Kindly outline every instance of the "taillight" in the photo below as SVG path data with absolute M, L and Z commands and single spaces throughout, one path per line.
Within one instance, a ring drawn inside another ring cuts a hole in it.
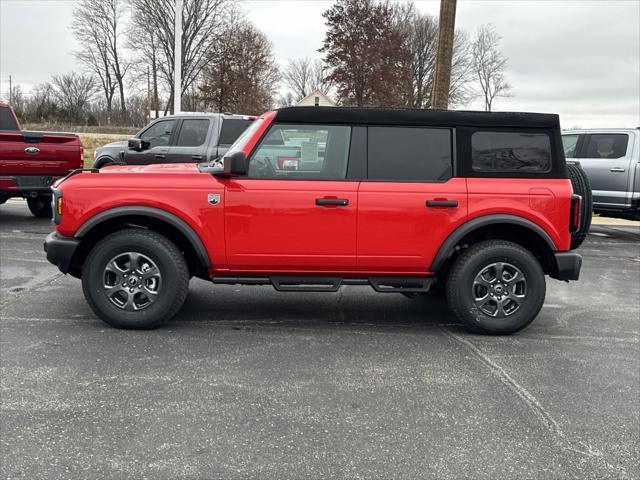
M 570 227 L 569 229 L 571 233 L 577 232 L 580 229 L 581 223 L 582 197 L 574 193 L 571 198 L 570 223 Z
M 80 168 L 83 168 L 84 164 L 84 149 L 82 145 L 81 144 L 80 151 Z
M 0 177 L 0 190 L 17 190 L 17 185 L 14 177 Z

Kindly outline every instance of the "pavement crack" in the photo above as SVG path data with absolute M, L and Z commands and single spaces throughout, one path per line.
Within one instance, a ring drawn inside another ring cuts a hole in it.
M 64 274 L 60 272 L 53 275 L 47 278 L 20 291 L 19 293 L 11 294 L 11 298 L 5 299 L 0 301 L 0 307 L 4 308 L 14 303 L 27 294 L 33 291 L 43 287 L 58 280 L 60 278 L 64 276 Z
M 573 441 L 567 436 L 558 423 L 549 412 L 528 389 L 518 382 L 501 366 L 492 359 L 471 341 L 441 325 L 440 329 L 444 334 L 463 346 L 485 364 L 495 376 L 523 401 L 528 408 L 541 422 L 552 435 L 560 448 L 588 457 L 597 459 L 609 468 L 627 477 L 626 471 L 622 467 L 613 465 L 606 461 L 602 452 L 592 446 L 580 441 Z

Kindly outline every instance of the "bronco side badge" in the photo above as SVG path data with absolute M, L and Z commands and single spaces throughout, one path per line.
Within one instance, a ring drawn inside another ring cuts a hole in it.
M 219 204 L 220 200 L 220 194 L 208 194 L 208 203 L 212 205 L 215 205 Z

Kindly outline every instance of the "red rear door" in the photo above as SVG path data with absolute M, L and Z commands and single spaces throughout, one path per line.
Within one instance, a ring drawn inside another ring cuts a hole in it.
M 459 225 L 463 223 L 467 215 L 467 194 L 465 178 L 452 178 L 452 136 L 450 130 L 418 127 L 368 127 L 368 180 L 361 183 L 358 198 L 357 266 L 362 272 L 413 275 L 425 275 L 438 249 L 448 235 Z

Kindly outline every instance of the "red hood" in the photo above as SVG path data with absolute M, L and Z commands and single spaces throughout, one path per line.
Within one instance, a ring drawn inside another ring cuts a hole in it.
M 116 165 L 104 167 L 100 169 L 100 173 L 139 173 L 143 174 L 148 173 L 160 174 L 165 173 L 169 174 L 184 173 L 198 173 L 198 168 L 196 163 L 177 163 L 175 164 L 162 164 L 140 165 Z

